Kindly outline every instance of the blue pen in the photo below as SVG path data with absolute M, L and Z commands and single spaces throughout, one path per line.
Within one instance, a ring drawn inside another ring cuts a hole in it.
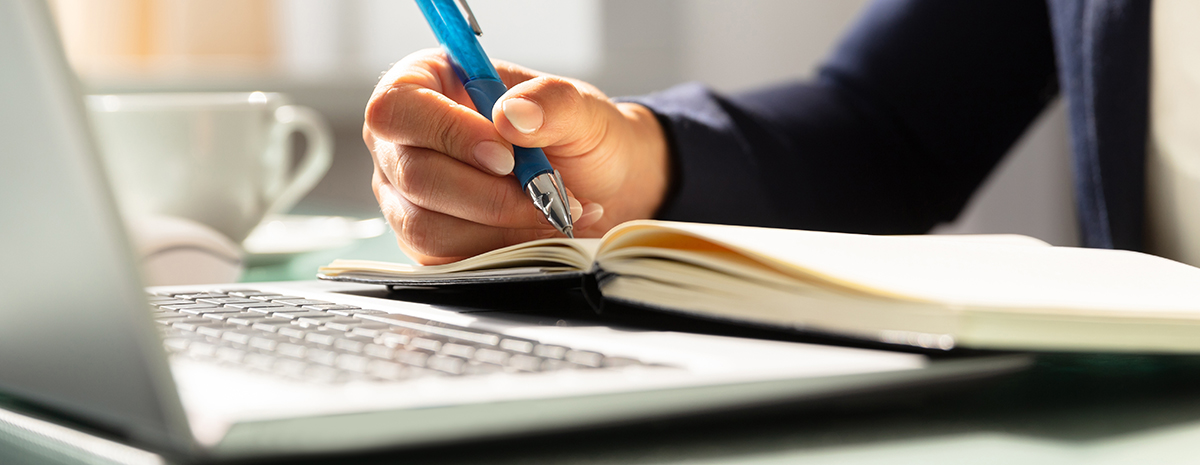
M 459 0 L 466 14 L 466 19 L 452 0 L 415 0 L 448 56 L 455 72 L 463 84 L 476 109 L 491 121 L 494 104 L 507 90 L 476 37 L 482 32 L 465 0 Z M 543 151 L 539 148 L 514 147 L 514 174 L 520 185 L 531 198 L 534 204 L 558 230 L 569 237 L 573 237 L 573 221 L 571 217 L 567 195 L 560 175 L 549 163 Z

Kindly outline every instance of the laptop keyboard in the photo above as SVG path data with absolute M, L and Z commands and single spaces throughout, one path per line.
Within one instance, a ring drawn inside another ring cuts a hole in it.
M 149 294 L 150 307 L 161 332 L 166 350 L 175 355 L 235 365 L 296 379 L 332 383 L 361 380 L 376 381 L 396 381 L 428 376 L 464 376 L 505 372 L 518 373 L 615 368 L 644 364 L 638 360 L 575 349 L 420 318 L 296 296 L 242 289 L 205 292 Z

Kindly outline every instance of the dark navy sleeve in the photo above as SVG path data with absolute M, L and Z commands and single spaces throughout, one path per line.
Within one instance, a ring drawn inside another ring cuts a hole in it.
M 869 7 L 809 82 L 790 83 L 738 95 L 722 96 L 698 84 L 687 84 L 656 94 L 630 99 L 653 110 L 668 134 L 673 160 L 672 191 L 658 216 L 662 219 L 868 233 L 920 233 L 955 216 L 998 161 L 1058 92 L 1053 46 L 1046 5 L 1039 0 L 882 0 Z

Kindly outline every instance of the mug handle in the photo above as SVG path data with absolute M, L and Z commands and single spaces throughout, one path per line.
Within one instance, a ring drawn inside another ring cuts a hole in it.
M 305 136 L 307 143 L 307 151 L 298 163 L 290 180 L 279 192 L 266 210 L 267 214 L 287 212 L 320 181 L 332 164 L 333 141 L 330 129 L 318 112 L 310 108 L 296 105 L 283 105 L 276 109 L 274 116 L 277 123 L 271 132 L 271 146 L 279 148 L 285 156 L 291 134 L 297 131 Z

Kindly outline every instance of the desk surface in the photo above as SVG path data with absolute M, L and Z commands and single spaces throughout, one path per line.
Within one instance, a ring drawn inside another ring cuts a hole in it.
M 519 464 L 523 463 L 576 464 L 638 463 L 761 464 L 789 463 L 844 464 L 877 463 L 900 464 L 974 463 L 987 464 L 1053 464 L 1196 463 L 1200 457 L 1200 357 L 1092 356 L 1044 355 L 1032 370 L 1003 378 L 886 395 L 811 404 L 797 404 L 532 437 L 348 457 L 305 459 L 301 463 L 382 463 Z M 154 463 L 159 459 L 142 453 L 112 454 L 113 448 L 101 455 L 48 442 L 38 435 L 5 423 L 0 415 L 0 463 L 120 463 L 118 456 L 136 463 Z M 336 258 L 404 260 L 389 234 L 339 249 L 298 256 L 288 262 L 247 270 L 245 281 L 310 279 L 316 267 Z M 67 443 L 97 442 L 76 436 Z

